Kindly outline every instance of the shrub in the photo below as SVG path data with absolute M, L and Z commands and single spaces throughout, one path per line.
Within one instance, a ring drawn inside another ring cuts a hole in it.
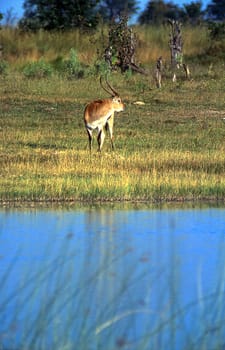
M 84 75 L 84 70 L 81 64 L 76 51 L 75 49 L 71 49 L 70 51 L 70 55 L 68 60 L 62 61 L 61 65 L 62 71 L 66 73 L 69 78 L 82 78 Z
M 9 67 L 8 62 L 7 62 L 4 60 L 0 60 L 0 73 L 1 75 L 7 73 L 8 67 Z
M 53 72 L 53 70 L 52 66 L 48 63 L 47 63 L 42 59 L 38 60 L 40 61 L 28 63 L 25 67 L 24 66 L 23 73 L 24 75 L 29 78 L 42 78 L 51 76 Z
M 224 51 L 225 53 L 225 21 L 224 23 L 216 22 L 210 22 L 208 25 L 210 41 L 210 45 L 207 51 L 206 50 L 206 54 L 211 56 L 215 62 L 215 59 L 220 59 L 224 60 L 225 56 Z
M 208 24 L 209 34 L 212 41 L 224 40 L 225 38 L 225 22 L 219 23 L 221 22 L 211 22 Z
M 105 60 L 101 59 L 97 59 L 94 63 L 94 64 L 90 66 L 87 73 L 92 76 L 101 75 L 105 75 L 110 72 L 110 68 L 108 64 Z

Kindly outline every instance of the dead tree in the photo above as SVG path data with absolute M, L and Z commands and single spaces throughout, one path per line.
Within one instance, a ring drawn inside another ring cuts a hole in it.
M 109 65 L 110 69 L 115 69 L 119 68 L 122 73 L 130 69 L 134 71 L 138 72 L 142 74 L 147 74 L 143 68 L 139 67 L 136 63 L 135 56 L 135 52 L 137 45 L 137 37 L 132 28 L 128 26 L 128 16 L 124 15 L 120 17 L 119 22 L 113 22 L 109 31 L 108 36 L 108 42 L 109 40 L 108 46 L 105 50 L 104 55 L 103 54 L 105 60 Z
M 113 53 L 112 48 L 113 47 L 109 46 L 105 49 L 104 53 L 103 58 L 104 56 L 105 61 L 108 65 L 111 71 L 113 68 L 113 61 L 112 63 Z
M 155 74 L 154 74 L 156 82 L 156 86 L 159 88 L 161 88 L 162 84 L 162 75 L 163 65 L 162 56 L 160 56 L 157 61 L 156 64 Z
M 176 69 L 178 69 L 183 68 L 187 79 L 190 77 L 190 72 L 188 66 L 184 63 L 183 62 L 183 42 L 181 32 L 181 25 L 182 24 L 177 21 L 173 20 L 168 21 L 171 26 L 171 30 L 169 43 L 171 55 L 171 64 L 173 72 L 173 77 L 172 79 L 174 83 L 176 80 Z

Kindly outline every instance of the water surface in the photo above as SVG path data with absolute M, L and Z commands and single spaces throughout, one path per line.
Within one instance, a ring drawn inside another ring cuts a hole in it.
M 181 209 L 114 209 L 102 207 L 95 208 L 73 209 L 34 209 L 30 210 L 2 209 L 0 213 L 0 349 L 54 350 L 63 349 L 129 349 L 168 350 L 197 349 L 223 349 L 225 342 L 224 310 L 225 274 L 225 208 Z

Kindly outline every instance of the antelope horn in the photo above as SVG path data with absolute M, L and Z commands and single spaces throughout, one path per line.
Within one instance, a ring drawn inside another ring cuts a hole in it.
M 115 96 L 119 96 L 119 95 L 116 91 L 110 84 L 108 81 L 107 75 L 106 77 L 106 81 L 107 85 L 114 94 Z
M 108 94 L 112 95 L 112 92 L 106 89 L 103 85 L 102 81 L 102 77 L 100 77 L 100 84 L 104 91 L 105 90 Z

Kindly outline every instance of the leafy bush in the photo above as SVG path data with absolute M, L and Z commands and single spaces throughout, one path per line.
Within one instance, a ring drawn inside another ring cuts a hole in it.
M 105 60 L 101 59 L 97 59 L 95 63 L 89 67 L 88 71 L 88 75 L 94 76 L 99 75 L 103 75 L 103 76 L 110 72 L 110 68 L 108 64 Z
M 76 51 L 75 49 L 71 49 L 69 59 L 61 62 L 61 67 L 62 71 L 66 73 L 70 78 L 82 78 L 84 75 L 84 70 L 81 64 Z
M 7 62 L 4 60 L 0 60 L 0 74 L 5 74 L 7 72 L 8 68 L 9 67 L 8 62 Z
M 40 61 L 28 63 L 25 67 L 24 66 L 23 73 L 24 75 L 29 78 L 38 78 L 38 79 L 51 76 L 53 72 L 53 70 L 52 66 L 48 63 L 47 63 L 42 59 L 38 60 Z
M 224 61 L 225 55 L 225 21 L 224 23 L 216 22 L 210 22 L 208 25 L 210 41 L 210 45 L 207 51 L 206 52 L 207 56 L 208 54 L 214 62 L 219 59 Z
M 211 40 L 224 40 L 225 38 L 225 22 L 210 22 L 208 25 L 209 32 Z

